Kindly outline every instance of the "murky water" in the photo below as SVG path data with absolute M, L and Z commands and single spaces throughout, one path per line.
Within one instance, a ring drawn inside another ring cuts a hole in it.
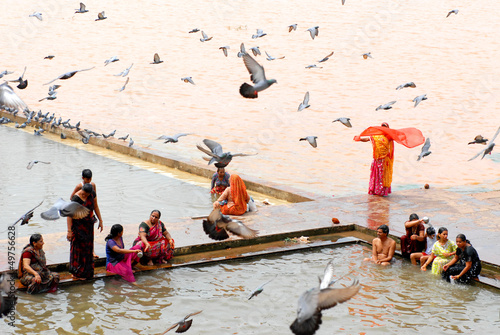
M 92 285 L 75 286 L 61 289 L 54 294 L 32 295 L 20 294 L 17 312 L 18 333 L 70 334 L 79 333 L 106 334 L 159 334 L 186 315 L 199 310 L 204 311 L 195 317 L 190 333 L 199 334 L 288 334 L 289 326 L 295 318 L 298 298 L 307 289 L 317 285 L 317 276 L 321 276 L 328 260 L 335 259 L 336 279 L 353 270 L 353 274 L 339 280 L 337 287 L 350 285 L 355 277 L 363 284 L 360 292 L 351 300 L 323 312 L 323 323 L 317 334 L 401 334 L 424 333 L 454 334 L 489 333 L 500 326 L 499 312 L 500 294 L 479 288 L 452 285 L 421 271 L 407 262 L 397 261 L 388 269 L 361 262 L 363 258 L 371 253 L 368 249 L 355 245 L 341 248 L 326 248 L 313 252 L 300 253 L 243 261 L 234 261 L 207 266 L 200 266 L 136 275 L 141 288 L 136 288 L 119 279 L 99 280 Z M 266 286 L 261 294 L 251 300 L 247 300 L 251 291 L 273 277 L 277 277 Z

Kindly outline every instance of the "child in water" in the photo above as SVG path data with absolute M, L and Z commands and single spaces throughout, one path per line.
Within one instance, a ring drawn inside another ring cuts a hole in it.
M 435 229 L 432 227 L 428 227 L 426 230 L 426 236 L 425 234 L 426 242 L 426 250 L 423 252 L 416 252 L 411 254 L 410 257 L 411 261 L 413 265 L 417 265 L 417 260 L 419 260 L 420 264 L 425 264 L 425 263 L 430 256 L 432 252 L 433 244 L 437 241 Z

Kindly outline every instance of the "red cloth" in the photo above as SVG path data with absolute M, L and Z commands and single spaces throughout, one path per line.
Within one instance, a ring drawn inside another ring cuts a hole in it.
M 422 144 L 425 142 L 425 138 L 420 130 L 413 128 L 392 129 L 390 128 L 379 126 L 373 126 L 366 129 L 359 135 L 354 137 L 354 141 L 360 141 L 360 137 L 365 136 L 384 135 L 390 139 L 409 148 L 413 148 Z

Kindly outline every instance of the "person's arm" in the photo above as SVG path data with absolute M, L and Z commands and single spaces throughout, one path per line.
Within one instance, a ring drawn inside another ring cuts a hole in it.
M 227 199 L 230 191 L 230 187 L 226 188 L 217 201 L 214 202 L 213 207 L 216 208 L 220 208 L 221 205 L 220 202 Z
M 395 243 L 392 243 L 389 249 L 389 250 L 388 254 L 386 258 L 380 259 L 379 260 L 380 263 L 385 262 L 390 262 L 392 259 L 395 253 L 395 249 L 396 245 L 395 241 L 392 241 Z
M 455 255 L 453 259 L 449 262 L 443 266 L 443 270 L 446 271 L 447 271 L 449 267 L 455 264 L 458 260 L 459 259 L 457 255 Z
M 363 137 L 359 139 L 359 141 L 364 142 L 369 142 L 370 140 L 370 138 L 368 137 Z
M 377 249 L 378 239 L 374 239 L 372 243 L 372 261 L 376 263 L 379 263 Z
M 424 241 L 425 239 L 425 235 L 424 230 L 420 230 L 418 235 L 416 234 L 412 235 L 411 238 L 413 240 Z
M 31 263 L 31 259 L 26 257 L 24 258 L 23 259 L 23 266 L 26 271 L 31 274 L 34 275 L 34 279 L 36 283 L 41 283 L 41 279 L 40 275 L 36 271 L 32 269 L 30 265 Z
M 67 219 L 67 240 L 70 241 L 73 239 L 72 224 L 72 217 L 68 216 Z
M 218 176 L 217 174 L 214 174 L 211 181 L 211 189 L 210 187 L 211 191 L 213 189 L 215 185 L 216 179 Z
M 138 253 L 142 251 L 139 249 L 132 250 L 126 249 L 122 249 L 116 245 L 111 248 L 111 249 L 116 252 L 122 254 L 134 253 Z
M 144 246 L 144 251 L 146 252 L 151 247 L 149 243 L 146 238 L 146 232 L 140 232 L 139 235 Z
M 99 221 L 99 223 L 98 227 L 100 230 L 101 233 L 103 230 L 103 222 L 100 211 L 99 206 L 97 201 L 97 197 L 95 197 L 94 200 L 94 211 Z
M 466 264 L 465 268 L 461 271 L 459 275 L 449 277 L 452 279 L 455 280 L 463 276 L 464 275 L 471 269 L 472 265 L 472 261 L 467 261 Z
M 82 187 L 82 186 L 80 182 L 75 188 L 70 197 L 70 200 Z
M 164 225 L 162 221 L 162 223 L 163 235 L 169 242 L 172 248 L 174 246 L 174 242 L 170 234 Z
M 405 228 L 411 228 L 417 226 L 418 226 L 418 224 L 422 222 L 423 224 L 423 220 L 419 219 L 411 221 L 406 221 L 405 224 Z

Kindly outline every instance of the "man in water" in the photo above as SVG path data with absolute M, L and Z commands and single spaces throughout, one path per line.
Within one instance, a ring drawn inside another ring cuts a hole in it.
M 387 225 L 380 225 L 377 230 L 377 238 L 373 239 L 372 244 L 372 258 L 365 258 L 364 261 L 371 261 L 376 264 L 385 265 L 383 266 L 389 265 L 394 255 L 396 246 L 396 242 L 392 239 L 388 237 L 389 229 Z

